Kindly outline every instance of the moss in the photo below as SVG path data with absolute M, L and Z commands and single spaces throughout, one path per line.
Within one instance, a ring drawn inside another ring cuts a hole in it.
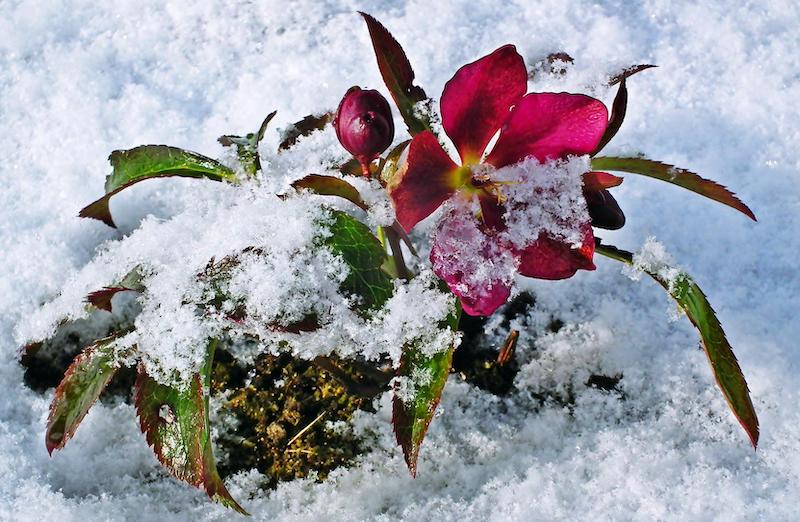
M 234 416 L 239 423 L 235 433 L 223 433 L 216 442 L 229 458 L 220 464 L 223 474 L 256 468 L 268 478 L 268 486 L 275 486 L 278 482 L 312 476 L 323 481 L 331 470 L 349 464 L 363 449 L 362 442 L 349 430 L 340 427 L 347 425 L 355 412 L 370 406 L 371 398 L 351 392 L 347 386 L 313 362 L 296 359 L 287 354 L 276 356 L 263 354 L 250 370 L 250 376 L 245 383 L 240 378 L 243 369 L 222 349 L 216 361 L 211 386 L 216 393 L 225 390 L 228 398 L 223 407 L 223 412 Z M 334 361 L 337 368 L 356 382 L 363 377 L 342 361 Z

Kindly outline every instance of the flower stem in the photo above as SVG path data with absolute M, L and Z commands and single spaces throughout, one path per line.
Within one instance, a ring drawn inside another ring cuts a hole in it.
M 392 257 L 394 262 L 398 278 L 405 280 L 409 280 L 411 276 L 410 272 L 407 267 L 404 260 L 400 239 L 398 233 L 390 227 L 381 227 L 382 233 L 388 243 L 392 253 Z

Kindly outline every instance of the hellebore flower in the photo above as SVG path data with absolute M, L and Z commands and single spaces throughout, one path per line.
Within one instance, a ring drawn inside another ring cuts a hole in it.
M 406 160 L 387 187 L 396 209 L 397 219 L 407 231 L 450 199 L 453 203 L 439 224 L 431 254 L 434 270 L 460 298 L 465 312 L 472 315 L 490 315 L 509 298 L 514 273 L 541 279 L 563 279 L 571 277 L 578 269 L 593 270 L 594 241 L 590 217 L 581 189 L 581 173 L 591 187 L 591 194 L 619 183 L 620 179 L 608 174 L 590 172 L 588 160 L 576 163 L 569 158 L 583 157 L 594 152 L 608 125 L 608 112 L 603 103 L 586 95 L 562 93 L 527 93 L 527 72 L 523 60 L 513 45 L 505 45 L 492 53 L 461 68 L 445 86 L 440 103 L 443 128 L 460 156 L 461 166 L 455 164 L 430 130 L 417 134 L 408 147 Z M 574 176 L 578 196 L 566 214 L 553 218 L 569 232 L 561 236 L 546 228 L 526 232 L 524 227 L 510 225 L 512 219 L 525 224 L 526 213 L 537 214 L 536 206 L 552 200 L 559 204 L 560 190 L 557 186 L 546 187 L 549 180 L 530 178 L 550 176 L 547 166 L 570 163 L 572 169 L 581 168 Z M 525 194 L 527 182 L 540 185 L 527 192 L 528 201 L 508 201 L 508 192 Z M 497 180 L 501 171 L 515 168 L 521 177 L 514 181 Z M 499 129 L 499 136 L 491 150 L 485 150 Z M 613 226 L 619 223 L 609 218 Z
M 358 160 L 365 175 L 370 177 L 369 164 L 391 145 L 394 135 L 394 123 L 388 101 L 377 90 L 363 90 L 356 86 L 349 89 L 340 103 L 333 121 L 337 136 L 342 146 Z

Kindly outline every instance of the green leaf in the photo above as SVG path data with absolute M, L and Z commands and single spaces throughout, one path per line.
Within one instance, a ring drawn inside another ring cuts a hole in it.
M 304 137 L 309 135 L 316 131 L 323 130 L 326 126 L 332 122 L 335 116 L 335 112 L 329 111 L 318 115 L 307 115 L 301 120 L 295 123 L 284 131 L 281 142 L 279 146 L 279 151 L 286 150 L 292 147 L 300 137 Z
M 112 227 L 116 227 L 110 214 L 109 201 L 112 196 L 131 185 L 147 179 L 178 176 L 180 177 L 205 178 L 217 181 L 237 182 L 236 176 L 233 171 L 216 161 L 196 153 L 164 145 L 146 145 L 127 150 L 119 150 L 112 152 L 109 158 L 113 168 L 112 172 L 105 180 L 105 195 L 81 210 L 79 216 L 100 220 Z
M 639 157 L 596 157 L 591 160 L 592 170 L 625 172 L 642 175 L 671 183 L 726 205 L 743 213 L 755 221 L 756 219 L 752 211 L 732 192 L 725 187 L 685 169 L 677 168 L 672 165 Z
M 135 402 L 141 429 L 160 462 L 178 479 L 205 490 L 209 497 L 243 514 L 248 514 L 231 496 L 218 474 L 212 448 L 208 415 L 208 391 L 214 350 L 217 342 L 211 340 L 206 361 L 200 372 L 194 375 L 190 383 L 181 389 L 159 383 L 146 374 L 144 368 L 140 366 L 135 386 L 136 391 Z
M 745 378 L 719 321 L 713 309 L 699 286 L 687 274 L 682 273 L 672 281 L 667 281 L 656 273 L 645 271 L 654 279 L 673 297 L 699 332 L 707 356 L 716 380 L 729 406 L 749 437 L 755 448 L 759 437 L 759 423 L 749 393 Z M 597 253 L 627 264 L 633 265 L 633 254 L 609 245 L 596 245 Z
M 368 227 L 344 212 L 333 211 L 333 222 L 327 226 L 330 236 L 323 239 L 322 243 L 328 247 L 346 263 L 350 271 L 342 286 L 342 290 L 359 298 L 357 309 L 364 313 L 379 309 L 393 293 L 393 283 L 381 267 L 386 258 L 386 252 L 384 248 Z
M 257 133 L 249 133 L 245 136 L 225 135 L 218 138 L 218 142 L 224 146 L 235 146 L 239 160 L 245 172 L 251 175 L 255 175 L 261 169 L 260 156 L 258 150 L 259 143 L 263 140 L 266 130 L 269 124 L 276 114 L 276 111 L 272 111 L 263 121 Z
M 396 384 L 393 400 L 393 415 L 392 420 L 397 443 L 401 446 L 406 463 L 412 476 L 416 476 L 419 450 L 439 402 L 451 368 L 454 347 L 433 355 L 427 355 L 422 347 L 412 344 L 404 348 L 397 374 L 400 379 Z M 441 327 L 454 330 L 458 328 L 459 312 L 453 312 Z
M 364 211 L 368 211 L 369 207 L 364 201 L 357 189 L 345 180 L 331 176 L 315 174 L 310 174 L 305 177 L 292 183 L 292 187 L 299 190 L 304 189 L 319 195 L 328 195 L 341 197 L 351 202 Z M 417 255 L 416 250 L 408 235 L 400 224 L 395 220 L 391 227 L 405 243 L 413 255 Z
M 47 449 L 50 454 L 57 449 L 61 449 L 74 434 L 78 426 L 119 368 L 113 349 L 113 341 L 117 339 L 118 334 L 97 341 L 82 351 L 70 365 L 55 392 L 48 417 L 45 440 Z
M 360 12 L 367 25 L 381 75 L 403 118 L 412 136 L 425 130 L 430 130 L 431 125 L 428 119 L 419 115 L 415 110 L 415 104 L 428 98 L 421 87 L 414 85 L 415 74 L 405 53 L 400 45 L 386 28 L 374 18 L 368 14 Z

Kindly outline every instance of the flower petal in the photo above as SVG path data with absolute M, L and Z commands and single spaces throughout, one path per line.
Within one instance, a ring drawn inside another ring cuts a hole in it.
M 461 67 L 445 85 L 440 104 L 443 128 L 453 142 L 464 164 L 478 162 L 492 137 L 499 130 L 509 113 L 509 109 L 521 99 L 527 90 L 527 73 L 523 59 L 512 45 L 505 45 L 479 60 Z
M 594 270 L 595 266 L 592 261 L 595 244 L 591 226 L 587 223 L 582 227 L 584 235 L 583 242 L 580 248 L 574 248 L 569 244 L 542 233 L 536 241 L 518 253 L 520 260 L 519 273 L 523 276 L 549 280 L 566 279 L 573 276 L 579 269 L 588 270 Z
M 462 178 L 465 174 L 453 161 L 443 149 L 431 131 L 425 131 L 416 135 L 410 143 L 406 160 L 388 183 L 387 189 L 395 207 L 397 220 L 409 232 L 417 223 L 431 214 L 459 188 L 466 180 Z
M 516 163 L 530 156 L 534 157 L 541 162 L 553 159 L 562 159 L 569 155 L 585 155 L 593 152 L 603 135 L 608 123 L 608 114 L 605 105 L 600 101 L 585 95 L 564 93 L 532 93 L 525 96 L 515 107 L 504 124 L 497 142 L 486 161 L 498 168 Z
M 447 283 L 453 293 L 460 297 L 464 311 L 470 315 L 489 315 L 508 300 L 516 267 L 514 255 L 497 240 L 496 236 L 485 234 L 469 208 L 456 208 L 450 210 L 441 220 L 433 242 L 430 258 L 435 273 Z

